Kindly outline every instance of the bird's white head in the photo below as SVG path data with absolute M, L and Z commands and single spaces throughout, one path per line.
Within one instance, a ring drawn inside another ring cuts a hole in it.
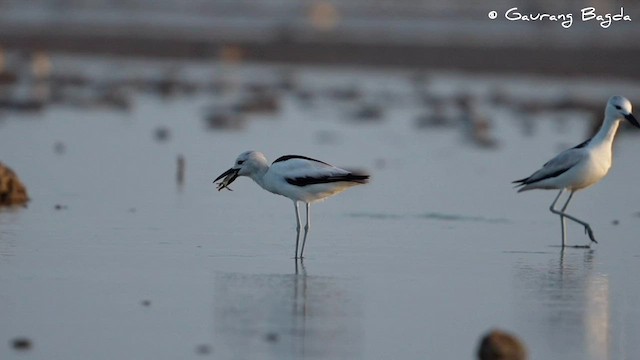
M 230 169 L 223 173 L 214 180 L 214 184 L 217 180 L 223 179 L 218 185 L 218 189 L 219 191 L 225 188 L 232 190 L 228 186 L 240 176 L 244 176 L 253 177 L 259 175 L 268 168 L 268 163 L 266 157 L 262 153 L 255 151 L 245 151 L 238 156 L 235 161 L 233 166 Z
M 246 151 L 238 156 L 234 164 L 233 168 L 238 169 L 238 176 L 249 176 L 254 173 L 258 172 L 259 170 L 264 168 L 267 164 L 267 160 L 264 154 L 260 152 L 254 151 Z
M 635 118 L 632 113 L 632 106 L 630 101 L 624 97 L 620 96 L 612 96 L 609 100 L 606 107 L 605 114 L 607 118 L 619 120 L 625 119 L 635 126 L 640 128 L 640 124 Z

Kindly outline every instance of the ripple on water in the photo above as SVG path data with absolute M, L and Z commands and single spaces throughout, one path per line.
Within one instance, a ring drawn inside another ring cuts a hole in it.
M 456 214 L 450 214 L 435 212 L 431 212 L 420 214 L 399 214 L 385 213 L 363 212 L 351 213 L 347 215 L 356 218 L 383 219 L 381 220 L 394 220 L 414 218 L 434 220 L 438 221 L 457 222 L 473 222 L 496 223 L 506 224 L 511 222 L 504 218 L 491 218 L 480 216 L 475 216 Z

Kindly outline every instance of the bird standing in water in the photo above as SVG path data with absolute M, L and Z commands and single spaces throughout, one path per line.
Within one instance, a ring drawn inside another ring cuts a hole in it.
M 248 176 L 264 189 L 272 193 L 284 196 L 292 200 L 294 204 L 296 220 L 296 239 L 295 258 L 302 259 L 310 223 L 310 204 L 339 193 L 351 187 L 369 182 L 369 175 L 353 172 L 336 167 L 324 162 L 303 156 L 295 155 L 288 155 L 278 158 L 270 165 L 262 153 L 255 151 L 246 151 L 238 156 L 233 167 L 216 178 L 214 182 L 223 179 L 217 184 L 219 191 L 225 188 L 231 190 L 228 186 L 239 176 Z M 301 224 L 298 203 L 303 201 L 306 206 L 306 213 L 307 217 L 302 245 L 299 256 L 298 252 Z
M 549 208 L 551 212 L 560 216 L 562 231 L 562 247 L 566 246 L 566 232 L 565 217 L 583 226 L 591 241 L 597 243 L 590 225 L 583 221 L 565 212 L 574 193 L 578 190 L 584 189 L 597 183 L 606 176 L 612 165 L 612 144 L 620 122 L 625 119 L 640 129 L 640 125 L 632 114 L 632 106 L 629 100 L 621 96 L 614 96 L 609 99 L 605 109 L 605 118 L 599 130 L 593 137 L 574 147 L 563 151 L 530 176 L 513 182 L 519 188 L 518 192 L 536 189 L 561 189 Z M 556 203 L 565 190 L 569 191 L 568 198 L 560 210 L 555 208 Z M 574 247 L 591 247 L 587 245 Z

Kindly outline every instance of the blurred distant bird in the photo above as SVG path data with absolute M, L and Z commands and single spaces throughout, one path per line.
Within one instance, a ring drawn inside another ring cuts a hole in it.
M 351 172 L 311 158 L 297 155 L 288 155 L 278 158 L 269 166 L 266 158 L 262 153 L 255 151 L 246 151 L 238 156 L 234 166 L 216 178 L 214 182 L 223 179 L 217 184 L 219 191 L 225 188 L 232 190 L 228 187 L 238 176 L 248 176 L 264 189 L 275 194 L 281 195 L 293 200 L 295 209 L 297 234 L 296 239 L 295 258 L 302 259 L 307 235 L 310 225 L 310 203 L 321 200 L 341 192 L 351 187 L 368 182 L 370 176 L 366 174 Z M 298 258 L 298 247 L 300 235 L 301 223 L 298 205 L 300 201 L 305 203 L 307 220 L 301 250 Z
M 550 207 L 551 212 L 560 216 L 562 231 L 562 247 L 566 246 L 565 242 L 566 234 L 565 217 L 584 226 L 585 230 L 592 242 L 597 243 L 589 224 L 566 213 L 565 211 L 575 191 L 583 189 L 595 184 L 606 176 L 612 164 L 612 144 L 620 122 L 625 119 L 635 126 L 640 128 L 640 125 L 632 114 L 632 106 L 629 100 L 621 96 L 612 96 L 606 106 L 604 120 L 600 129 L 593 137 L 574 147 L 562 152 L 548 162 L 544 166 L 529 177 L 514 181 L 519 188 L 518 192 L 534 189 L 561 189 Z M 564 191 L 569 190 L 570 194 L 560 211 L 554 208 L 556 203 Z M 589 245 L 580 247 L 589 247 Z

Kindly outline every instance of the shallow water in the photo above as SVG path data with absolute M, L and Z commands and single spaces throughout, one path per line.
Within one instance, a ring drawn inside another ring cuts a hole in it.
M 526 135 L 520 113 L 503 108 L 490 112 L 492 132 L 498 147 L 487 149 L 468 144 L 463 132 L 450 128 L 416 129 L 414 119 L 419 112 L 406 73 L 298 68 L 302 81 L 320 92 L 324 86 L 357 83 L 369 97 L 382 92 L 386 111 L 383 120 L 364 124 L 347 120 L 351 104 L 322 97 L 309 104 L 282 93 L 282 111 L 274 115 L 255 115 L 243 131 L 206 131 L 201 118 L 213 95 L 200 93 L 163 99 L 147 93 L 135 93 L 131 112 L 52 106 L 41 114 L 6 114 L 0 124 L 0 154 L 25 182 L 33 199 L 27 209 L 0 211 L 0 359 L 128 358 L 335 359 L 472 359 L 480 336 L 494 326 L 514 332 L 528 345 L 532 359 L 631 359 L 640 356 L 640 345 L 634 340 L 640 329 L 640 287 L 634 276 L 640 271 L 639 194 L 633 187 L 640 179 L 634 156 L 640 149 L 638 137 L 627 131 L 617 138 L 615 166 L 606 180 L 574 198 L 569 210 L 592 224 L 600 244 L 593 249 L 560 249 L 560 221 L 547 211 L 555 193 L 539 191 L 516 194 L 509 183 L 532 172 L 559 149 L 584 140 L 588 126 L 578 114 L 540 115 L 533 123 L 533 135 Z M 217 192 L 211 180 L 231 166 L 237 154 L 250 148 L 262 151 L 271 159 L 290 152 L 316 157 L 340 166 L 369 169 L 373 182 L 312 206 L 313 221 L 303 265 L 294 262 L 294 214 L 289 200 L 266 193 L 246 178 L 235 181 L 232 192 Z M 480 93 L 497 81 L 490 77 L 437 74 L 432 83 L 434 91 L 449 95 L 464 87 Z M 552 83 L 514 78 L 504 79 L 523 94 L 567 89 L 598 97 L 588 82 Z M 231 68 L 230 75 L 270 78 L 270 68 Z M 181 153 L 186 158 L 186 183 L 176 185 L 176 158 Z M 569 243 L 584 244 L 588 241 L 581 228 L 569 224 Z M 10 341 L 23 335 L 34 343 L 28 351 L 12 350 Z M 153 138 L 158 125 L 170 129 L 170 138 L 162 143 Z M 603 83 L 601 92 L 632 86 Z M 63 153 L 54 152 L 55 142 L 65 143 Z M 195 67 L 184 72 L 198 74 L 203 69 Z

